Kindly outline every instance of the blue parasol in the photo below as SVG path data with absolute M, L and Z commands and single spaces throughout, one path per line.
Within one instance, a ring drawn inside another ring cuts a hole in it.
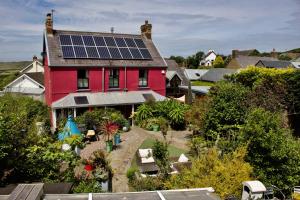
M 68 137 L 72 136 L 73 135 L 79 135 L 77 136 L 81 135 L 81 134 L 75 122 L 74 121 L 72 116 L 70 115 L 69 114 L 67 121 L 63 130 L 63 132 L 60 132 L 58 135 L 58 139 L 62 141 L 63 140 Z

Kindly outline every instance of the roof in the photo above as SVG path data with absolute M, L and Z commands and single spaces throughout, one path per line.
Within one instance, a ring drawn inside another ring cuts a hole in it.
M 245 181 L 244 180 L 243 185 L 249 187 L 250 191 L 253 192 L 264 192 L 266 191 L 266 187 L 259 181 Z
M 168 67 L 167 69 L 167 73 L 166 75 L 168 79 L 168 76 L 172 75 L 173 74 L 174 77 L 175 74 L 172 73 L 176 72 L 176 73 L 180 78 L 182 81 L 182 85 L 188 85 L 189 81 L 184 72 L 184 69 L 178 66 L 178 65 L 174 60 L 170 59 L 165 59 L 166 62 Z M 169 71 L 169 75 L 168 74 Z
M 43 65 L 40 61 L 36 60 L 37 61 L 34 61 L 30 64 L 20 70 L 21 74 L 22 73 L 33 65 L 33 62 L 37 62 L 37 64 L 39 64 L 42 68 L 43 66 Z
M 204 59 L 208 57 L 209 55 L 213 53 L 213 54 L 218 55 L 213 51 L 215 50 L 211 50 L 205 55 Z
M 210 86 L 191 86 L 191 89 L 193 93 L 202 94 L 206 94 L 208 93 L 210 88 L 212 87 Z M 181 89 L 188 90 L 188 86 L 179 86 Z
M 161 56 L 158 50 L 155 46 L 152 40 L 144 38 L 141 35 L 127 34 L 112 33 L 96 32 L 72 31 L 64 30 L 54 30 L 53 35 L 44 33 L 45 42 L 48 59 L 48 63 L 50 67 L 70 66 L 71 67 L 97 67 L 106 66 L 104 67 L 110 66 L 114 67 L 115 66 L 120 67 L 124 66 L 129 67 L 166 67 L 166 62 Z M 75 35 L 98 36 L 107 36 L 116 37 L 137 38 L 142 39 L 144 42 L 151 55 L 152 59 L 148 60 L 122 60 L 124 59 L 116 60 L 90 59 L 86 58 L 82 59 L 77 59 L 79 58 L 74 59 L 72 58 L 64 59 L 62 55 L 62 51 L 60 46 L 59 35 Z
M 299 69 L 300 67 L 300 61 L 296 62 L 290 62 L 292 63 L 294 67 Z
M 281 61 L 283 60 L 273 61 L 261 60 L 254 66 L 259 66 L 263 65 L 264 67 L 271 68 L 286 68 L 293 65 L 292 64 L 292 63 L 288 61 Z
M 278 59 L 270 57 L 266 57 L 250 56 L 244 56 L 240 55 L 235 58 L 236 60 L 240 66 L 240 68 L 245 68 L 251 65 L 255 65 L 259 60 L 270 61 L 274 61 L 278 60 Z
M 34 73 L 26 73 L 26 75 L 41 85 L 44 86 L 44 74 L 41 72 L 36 72 Z
M 104 93 L 100 92 L 95 93 L 85 92 L 75 93 L 71 93 L 64 97 L 52 103 L 52 108 L 73 108 L 79 107 L 102 106 L 125 105 L 140 104 L 146 102 L 148 98 L 152 98 L 157 101 L 162 101 L 167 98 L 151 90 L 144 90 L 142 91 L 117 92 L 108 92 Z M 82 98 L 82 101 L 79 99 Z
M 202 76 L 201 76 L 200 80 L 212 82 L 216 82 L 224 79 L 224 75 L 227 75 L 232 74 L 238 71 L 237 70 L 237 69 L 218 68 L 211 68 L 213 69 L 209 69 L 208 72 L 207 72 Z
M 190 80 L 198 80 L 207 72 L 209 71 L 206 69 L 186 69 L 184 70 L 186 77 Z

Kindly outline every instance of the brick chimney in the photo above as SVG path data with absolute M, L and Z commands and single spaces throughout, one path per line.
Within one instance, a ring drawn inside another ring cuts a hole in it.
M 274 47 L 271 53 L 271 57 L 276 58 L 278 57 L 278 53 L 276 51 Z
M 148 20 L 146 20 L 144 25 L 141 26 L 141 33 L 142 37 L 147 38 L 145 39 L 150 39 L 151 41 L 152 37 L 152 32 L 151 34 L 152 28 L 152 24 L 150 24 L 149 25 Z
M 37 61 L 37 56 L 35 54 L 33 57 L 33 61 Z
M 238 50 L 232 50 L 232 59 L 236 58 L 238 55 Z
M 53 34 L 53 25 L 52 14 L 50 13 L 49 12 L 46 16 L 45 26 L 46 28 L 46 33 L 49 34 Z

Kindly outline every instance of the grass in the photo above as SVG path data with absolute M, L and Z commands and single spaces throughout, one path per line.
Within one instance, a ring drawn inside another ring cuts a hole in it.
M 193 86 L 213 86 L 216 84 L 212 82 L 203 81 L 197 80 L 199 81 L 192 81 L 191 84 Z
M 187 153 L 187 151 L 182 149 L 180 149 L 172 145 L 169 145 L 168 149 L 169 153 L 169 156 L 172 157 L 178 157 L 183 153 Z M 148 138 L 147 140 L 146 138 L 139 148 L 140 149 L 152 148 L 156 140 L 154 139 Z M 137 157 L 136 154 L 132 160 L 131 165 L 131 167 L 135 168 L 139 167 L 137 165 Z

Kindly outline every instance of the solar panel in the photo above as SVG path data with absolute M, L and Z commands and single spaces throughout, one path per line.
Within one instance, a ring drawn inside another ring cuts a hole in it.
M 85 46 L 95 46 L 95 44 L 92 36 L 82 36 Z
M 119 48 L 114 47 L 110 47 L 108 48 L 112 58 L 115 59 L 121 59 L 122 57 L 118 49 Z
M 74 51 L 77 59 L 78 58 L 87 58 L 87 55 L 84 47 L 82 46 L 74 46 Z
M 60 35 L 60 39 L 61 45 L 72 45 L 72 44 L 71 40 L 70 35 Z
M 151 59 L 152 58 L 148 50 L 149 49 L 140 49 L 140 51 L 144 59 Z
M 122 55 L 123 59 L 132 59 L 132 57 L 128 48 L 119 48 L 120 51 Z
M 75 35 L 73 35 L 71 36 L 73 45 L 83 45 L 83 41 L 81 36 Z
M 113 38 L 114 37 L 104 37 L 105 41 L 107 46 L 116 46 L 116 44 Z
M 146 47 L 142 39 L 134 39 L 134 40 L 136 44 L 139 48 L 146 48 Z
M 136 47 L 136 45 L 133 39 L 131 38 L 124 38 L 128 47 Z
M 134 38 L 112 37 L 108 36 L 102 37 L 103 36 L 83 35 L 59 35 L 59 38 L 64 59 L 65 58 L 82 58 L 105 59 L 151 59 L 152 57 L 142 39 L 138 38 Z
M 75 103 L 78 104 L 89 104 L 87 97 L 88 96 L 75 96 L 74 99 Z
M 75 58 L 75 53 L 74 55 L 73 47 L 71 46 L 62 46 L 63 57 L 66 58 Z
M 130 51 L 134 59 L 143 59 L 142 55 L 141 54 L 137 48 L 129 48 Z
M 96 44 L 96 46 L 106 46 L 105 42 L 103 37 L 95 36 L 94 35 L 94 40 Z
M 86 51 L 87 51 L 88 58 L 99 58 L 99 57 L 96 47 L 86 47 Z
M 117 42 L 118 47 L 127 47 L 127 46 L 123 38 L 115 38 L 116 44 Z
M 108 50 L 107 47 L 97 47 L 99 54 L 100 58 L 104 59 L 108 59 L 111 58 Z

